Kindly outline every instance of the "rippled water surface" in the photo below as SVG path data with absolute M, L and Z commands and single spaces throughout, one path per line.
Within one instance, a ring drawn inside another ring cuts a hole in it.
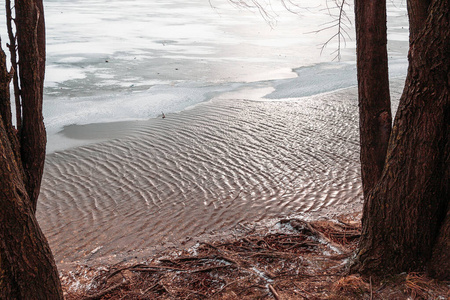
M 321 214 L 350 212 L 361 207 L 361 187 L 358 157 L 358 136 L 356 90 L 352 88 L 336 92 L 294 100 L 271 102 L 228 99 L 226 95 L 177 114 L 168 114 L 165 119 L 160 118 L 132 124 L 131 135 L 108 142 L 48 155 L 38 212 L 41 225 L 49 240 L 58 262 L 90 259 L 149 248 L 214 231 L 231 229 L 240 222 L 257 221 L 275 217 L 312 213 L 320 210 Z M 113 128 L 122 128 L 127 124 L 109 124 Z M 92 125 L 90 131 L 95 131 L 97 125 Z

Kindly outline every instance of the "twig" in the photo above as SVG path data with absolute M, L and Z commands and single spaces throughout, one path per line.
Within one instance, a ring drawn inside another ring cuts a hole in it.
M 195 295 L 202 296 L 203 298 L 207 298 L 209 297 L 204 294 L 203 293 L 192 290 L 186 289 L 181 289 L 185 292 L 187 292 Z
M 215 266 L 199 269 L 191 271 L 190 273 L 195 273 L 206 272 L 217 269 L 225 268 L 231 266 L 229 265 L 222 265 L 220 266 Z
M 178 264 L 177 261 L 191 261 L 202 260 L 213 259 L 217 257 L 214 255 L 206 255 L 204 256 L 197 256 L 195 257 L 185 256 L 172 259 L 161 259 L 158 261 L 163 262 L 167 262 L 175 264 Z
M 370 300 L 373 300 L 373 291 L 372 280 L 371 275 L 369 280 L 370 282 Z
M 248 256 L 250 257 L 248 258 L 261 256 L 263 257 L 274 258 L 289 258 L 297 255 L 287 252 L 280 252 L 282 251 L 273 252 L 265 251 L 263 252 L 254 253 Z M 244 252 L 243 254 L 245 254 Z
M 253 288 L 257 288 L 259 289 L 266 290 L 267 288 L 268 287 L 263 285 L 257 284 L 253 284 L 244 288 L 240 291 L 239 290 L 238 295 L 240 295 L 246 291 Z
M 235 280 L 226 284 L 219 290 L 215 292 L 212 296 L 218 295 L 219 294 L 223 291 L 228 287 L 240 281 L 239 279 L 237 280 Z
M 142 294 L 143 295 L 144 295 L 149 292 L 149 291 L 153 289 L 159 285 L 161 284 L 159 282 L 155 284 L 141 292 Z
M 185 269 L 172 267 L 158 266 L 145 266 L 147 267 L 131 268 L 130 269 L 130 270 L 138 272 L 155 272 L 159 270 L 160 271 L 164 270 L 165 271 L 188 271 Z
M 173 296 L 169 289 L 165 286 L 163 282 L 160 281 L 159 283 L 164 291 L 166 291 L 171 297 Z
M 126 284 L 128 284 L 128 281 L 126 280 L 122 282 L 115 285 L 100 292 L 95 294 L 91 295 L 85 297 L 84 300 L 91 300 L 98 299 L 110 292 L 111 292 Z
M 268 287 L 271 292 L 276 300 L 281 300 L 281 299 L 278 293 L 277 292 L 271 284 L 268 284 Z
M 299 289 L 303 292 L 310 296 L 310 297 L 314 297 L 314 295 L 313 295 L 304 289 L 300 287 L 294 282 L 292 282 L 295 287 Z M 300 293 L 299 293 L 301 296 L 307 300 L 308 300 L 310 299 L 306 296 Z M 294 292 L 296 292 L 295 289 Z

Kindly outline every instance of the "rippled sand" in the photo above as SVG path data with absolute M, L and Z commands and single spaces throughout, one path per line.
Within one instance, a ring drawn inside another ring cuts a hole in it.
M 128 123 L 110 124 L 111 130 L 122 131 L 125 126 L 130 133 L 128 137 L 52 154 L 47 157 L 42 190 L 38 210 L 38 218 L 59 264 L 76 261 L 87 262 L 106 257 L 113 262 L 147 249 L 176 242 L 205 233 L 231 229 L 241 222 L 262 221 L 283 216 L 307 214 L 321 215 L 351 212 L 361 208 L 362 196 L 359 165 L 359 150 L 356 88 L 290 101 L 267 102 L 229 99 L 225 96 L 199 105 L 190 110 L 143 122 Z M 95 132 L 97 125 L 83 126 L 83 130 Z

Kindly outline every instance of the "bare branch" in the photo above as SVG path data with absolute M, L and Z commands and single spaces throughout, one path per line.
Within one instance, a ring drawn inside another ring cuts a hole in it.
M 331 53 L 336 55 L 333 60 L 341 60 L 341 53 L 342 45 L 346 46 L 346 38 L 350 38 L 350 34 L 346 31 L 351 28 L 346 22 L 351 23 L 351 21 L 347 15 L 344 8 L 347 4 L 346 0 L 333 0 L 335 7 L 329 7 L 328 4 L 329 1 L 327 1 L 327 10 L 329 15 L 338 19 L 325 24 L 332 24 L 330 25 L 313 32 L 313 33 L 317 33 L 334 28 L 338 31 L 324 43 L 321 48 L 321 55 L 327 46 L 332 40 L 337 39 L 337 49 Z M 336 14 L 332 13 L 337 10 L 339 12 Z
M 333 60 L 340 60 L 342 47 L 346 45 L 348 39 L 352 39 L 348 31 L 352 28 L 348 24 L 352 23 L 345 10 L 346 6 L 350 6 L 349 5 L 347 0 L 327 0 L 325 8 L 320 10 L 326 11 L 324 12 L 334 19 L 329 22 L 322 24 L 322 27 L 315 31 L 309 32 L 307 33 L 318 33 L 329 30 L 335 29 L 336 33 L 331 36 L 326 42 L 322 44 L 320 53 L 322 54 L 324 50 L 333 40 L 337 40 L 337 49 L 331 53 L 332 55 L 336 54 Z M 272 26 L 277 16 L 276 12 L 272 9 L 270 11 L 265 8 L 267 7 L 271 7 L 271 1 L 253 0 L 229 0 L 229 2 L 238 7 L 250 10 L 258 10 L 259 13 L 268 24 Z M 291 13 L 298 14 L 300 9 L 306 9 L 294 1 L 296 0 L 279 0 L 285 9 Z

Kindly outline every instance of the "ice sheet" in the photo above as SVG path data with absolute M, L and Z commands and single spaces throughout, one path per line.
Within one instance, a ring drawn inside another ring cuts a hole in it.
M 260 99 L 271 100 L 312 95 L 356 85 L 354 28 L 348 23 L 346 43 L 341 45 L 341 62 L 333 61 L 338 44 L 334 38 L 321 52 L 321 46 L 336 32 L 336 28 L 321 31 L 328 22 L 335 20 L 334 1 L 297 2 L 298 6 L 290 6 L 296 13 L 288 12 L 279 1 L 261 1 L 270 15 L 264 19 L 258 10 L 237 8 L 226 0 L 155 1 L 133 0 L 48 0 L 44 2 L 47 32 L 47 62 L 44 103 L 44 116 L 51 144 L 52 137 L 68 125 L 145 119 L 156 117 L 163 111 L 167 113 L 180 111 L 220 93 L 244 90 L 254 96 L 250 90 L 267 91 Z M 408 29 L 405 3 L 401 0 L 388 1 L 388 15 L 390 63 L 391 76 L 403 76 L 406 72 L 407 61 Z M 7 41 L 4 32 L 5 23 L 2 18 L 0 25 L 4 45 Z M 354 17 L 351 2 L 346 9 L 350 21 Z M 3 6 L 0 15 L 4 19 Z

